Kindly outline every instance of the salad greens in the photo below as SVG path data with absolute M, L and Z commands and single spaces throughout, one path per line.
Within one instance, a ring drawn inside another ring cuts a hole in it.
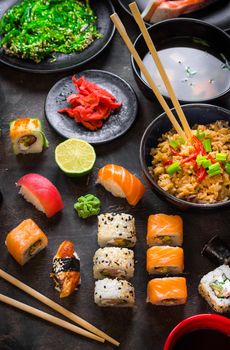
M 29 59 L 38 63 L 45 58 L 51 56 L 55 53 L 60 53 L 69 54 L 78 51 L 82 51 L 91 44 L 93 40 L 102 36 L 97 31 L 96 23 L 97 19 L 89 5 L 89 0 L 82 1 L 72 0 L 24 0 L 9 9 L 0 21 L 0 32 L 2 37 L 0 44 L 7 54 L 19 57 L 25 59 Z

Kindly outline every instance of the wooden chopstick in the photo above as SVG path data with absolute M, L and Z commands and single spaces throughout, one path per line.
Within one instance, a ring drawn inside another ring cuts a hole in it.
M 192 134 L 191 130 L 188 123 L 183 111 L 177 98 L 174 90 L 170 82 L 167 74 L 162 64 L 159 56 L 152 40 L 146 27 L 137 5 L 136 2 L 132 2 L 134 3 L 129 4 L 129 6 L 134 18 L 137 23 L 146 43 L 148 48 L 157 67 L 166 88 L 172 101 L 173 105 L 175 108 L 178 116 L 180 120 L 186 135 L 189 138 L 191 138 Z
M 72 324 L 56 317 L 42 311 L 38 309 L 32 307 L 26 304 L 6 296 L 2 294 L 0 294 L 0 301 L 7 304 L 19 309 L 25 312 L 33 315 L 37 317 L 45 320 L 49 322 L 76 333 L 86 337 L 103 343 L 105 341 L 103 338 L 99 337 L 98 336 Z
M 115 13 L 110 16 L 110 17 L 119 33 L 121 36 L 130 52 L 133 56 L 137 64 L 144 75 L 148 83 L 158 100 L 175 129 L 180 136 L 186 140 L 187 138 L 185 134 L 172 112 L 167 103 L 152 79 L 147 69 L 143 63 L 139 55 L 133 45 L 119 17 L 116 13 Z
M 71 312 L 55 302 L 50 299 L 17 279 L 4 271 L 0 268 L 0 276 L 8 282 L 12 284 L 25 292 L 46 305 L 53 309 L 74 322 L 84 328 L 102 338 L 106 340 L 114 345 L 118 346 L 121 344 L 120 343 L 108 335 L 91 324 L 75 314 Z

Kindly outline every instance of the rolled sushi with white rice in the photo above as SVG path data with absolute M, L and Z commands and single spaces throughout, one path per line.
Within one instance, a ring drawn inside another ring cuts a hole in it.
M 16 155 L 20 153 L 24 154 L 33 153 L 38 153 L 42 152 L 43 148 L 48 148 L 48 141 L 43 131 L 42 125 L 40 120 L 35 118 L 21 118 L 15 120 L 10 123 L 10 137 L 13 151 Z
M 98 243 L 100 247 L 110 246 L 127 247 L 127 248 L 135 246 L 136 242 L 136 236 L 135 221 L 134 217 L 129 214 L 120 213 L 106 213 L 98 216 Z
M 131 283 L 125 280 L 123 280 L 104 278 L 106 279 L 96 281 L 95 284 L 94 296 L 94 300 L 97 305 L 101 307 L 111 306 L 118 307 L 133 307 L 135 303 L 135 293 L 134 288 Z
M 230 311 L 230 267 L 226 265 L 222 265 L 203 276 L 198 287 L 199 292 L 201 295 L 215 311 L 221 313 Z
M 94 265 L 93 268 L 94 279 L 102 279 L 106 277 L 116 278 L 121 278 L 128 279 L 132 278 L 134 274 L 134 252 L 131 250 L 126 248 L 112 247 L 104 247 L 106 248 L 101 248 L 96 251 L 93 260 Z

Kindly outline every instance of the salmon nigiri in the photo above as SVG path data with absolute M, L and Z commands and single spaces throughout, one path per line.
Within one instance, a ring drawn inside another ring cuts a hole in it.
M 112 164 L 107 164 L 99 170 L 98 175 L 97 182 L 104 186 L 106 190 L 110 192 L 117 197 L 126 198 L 129 204 L 135 206 L 144 194 L 145 188 L 141 181 L 134 175 L 124 168 L 124 167 Z

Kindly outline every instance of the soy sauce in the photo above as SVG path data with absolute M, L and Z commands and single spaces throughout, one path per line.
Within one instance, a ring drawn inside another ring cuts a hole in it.
M 172 350 L 205 350 L 203 349 L 212 350 L 229 350 L 230 348 L 230 337 L 223 333 L 215 330 L 209 329 L 198 329 L 200 330 L 195 330 L 187 333 L 180 338 L 178 340 L 174 346 Z

